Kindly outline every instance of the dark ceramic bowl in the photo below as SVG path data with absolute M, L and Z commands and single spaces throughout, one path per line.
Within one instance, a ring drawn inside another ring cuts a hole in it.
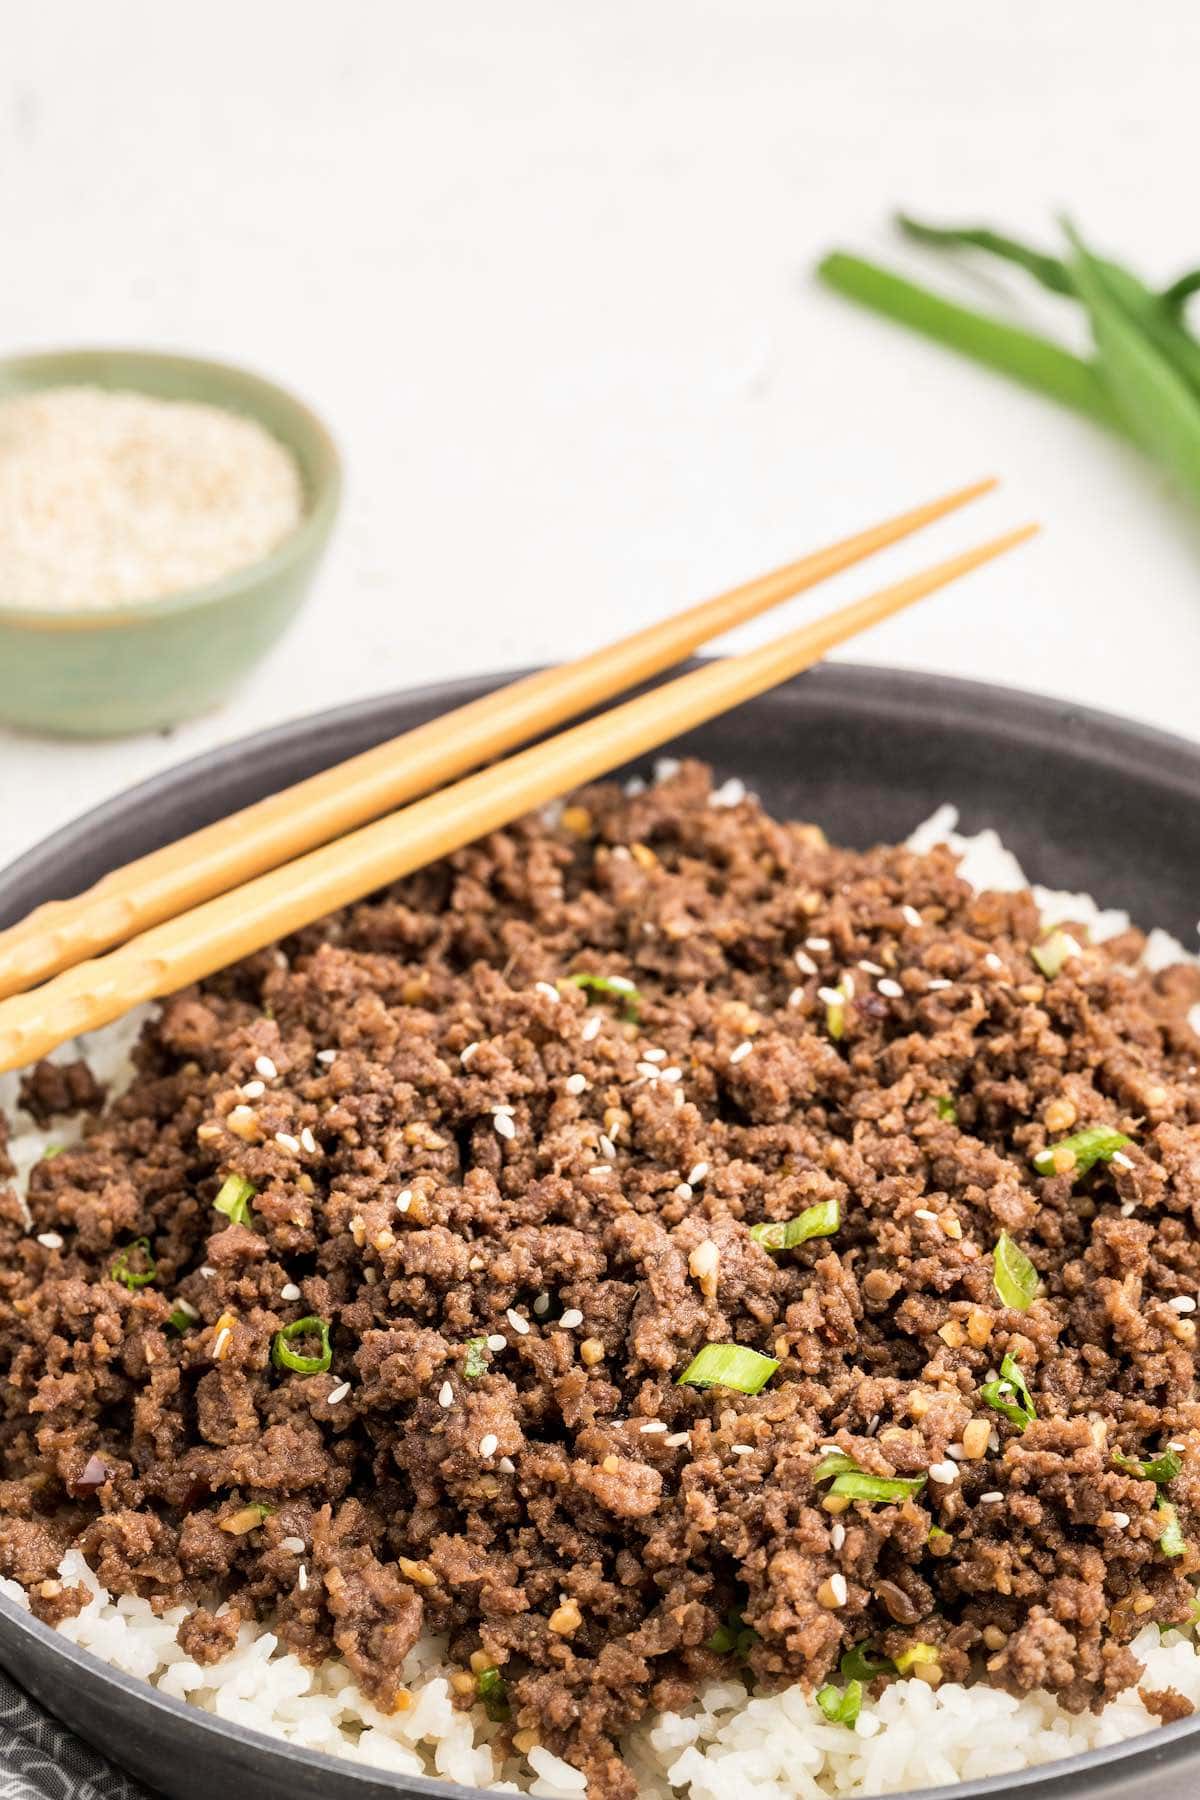
M 967 683 L 857 666 L 824 666 L 688 736 L 674 747 L 703 755 L 725 774 L 739 773 L 775 811 L 820 822 L 834 839 L 855 846 L 902 837 L 944 798 L 960 805 L 966 831 L 995 825 L 1032 878 L 1055 887 L 1088 891 L 1193 944 L 1200 896 L 1200 746 L 1062 703 Z M 188 1707 L 106 1666 L 0 1598 L 0 1662 L 28 1691 L 96 1747 L 171 1800 L 254 1795 L 256 1800 L 396 1800 L 400 1796 L 479 1797 L 478 1791 L 363 1769 L 282 1744 Z M 111 868 L 487 690 L 494 678 L 389 696 L 297 722 L 192 761 L 132 791 L 63 830 L 0 875 L 0 925 L 11 923 L 44 900 L 78 891 Z M 1186 1720 L 1112 1747 L 1028 1772 L 926 1791 L 926 1800 L 1025 1794 L 1049 1800 L 1182 1800 L 1200 1790 L 1200 1721 Z

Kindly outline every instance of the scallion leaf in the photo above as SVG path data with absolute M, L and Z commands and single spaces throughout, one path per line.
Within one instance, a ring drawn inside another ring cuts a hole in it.
M 1116 1466 L 1142 1479 L 1152 1481 L 1159 1485 L 1166 1485 L 1178 1475 L 1183 1465 L 1182 1456 L 1169 1448 L 1151 1459 L 1143 1460 L 1127 1457 L 1119 1451 L 1113 1451 L 1112 1460 Z
M 729 1625 L 723 1624 L 717 1628 L 707 1641 L 706 1646 L 712 1652 L 722 1655 L 728 1654 L 734 1650 L 737 1640 L 737 1631 Z
M 625 977 L 580 973 L 565 977 L 557 984 L 575 986 L 590 993 L 618 996 L 622 1003 L 622 1018 L 624 1022 L 636 1023 L 640 1016 L 641 995 L 635 984 Z
M 320 1373 L 329 1369 L 332 1357 L 328 1323 L 320 1318 L 309 1316 L 292 1322 L 275 1334 L 272 1347 L 272 1357 L 277 1366 L 304 1374 Z M 322 1346 L 318 1355 L 306 1355 L 289 1347 L 294 1339 L 316 1336 Z
M 749 1395 L 758 1394 L 780 1366 L 778 1360 L 761 1354 L 750 1348 L 732 1344 L 709 1343 L 704 1346 L 677 1380 L 676 1385 L 690 1385 L 698 1388 L 725 1387 Z
M 1053 932 L 1039 943 L 1031 947 L 1030 955 L 1046 979 L 1055 979 L 1068 959 L 1081 955 L 1081 947 L 1069 933 L 1059 930 Z
M 831 1452 L 824 1457 L 813 1472 L 813 1482 L 831 1481 L 830 1493 L 875 1503 L 890 1503 L 915 1496 L 926 1484 L 926 1475 L 910 1478 L 896 1477 L 882 1477 L 864 1470 L 843 1452 Z
M 873 1658 L 868 1654 L 867 1641 L 843 1653 L 839 1666 L 842 1677 L 868 1683 L 878 1676 L 896 1673 L 896 1664 L 888 1657 Z
M 149 1238 L 144 1236 L 138 1238 L 122 1249 L 110 1269 L 111 1278 L 123 1284 L 131 1291 L 145 1287 L 153 1282 L 157 1275 L 157 1265 L 151 1254 Z M 129 1258 L 139 1253 L 146 1266 L 140 1270 L 130 1267 Z
M 492 1667 L 478 1672 L 476 1676 L 476 1694 L 483 1705 L 488 1718 L 494 1722 L 504 1722 L 510 1718 L 510 1708 L 507 1698 L 506 1685 L 498 1668 Z
M 47 1146 L 43 1152 L 41 1160 L 48 1161 L 53 1159 L 62 1154 L 66 1146 L 59 1143 L 53 1143 Z
M 1034 1165 L 1041 1174 L 1051 1176 L 1057 1172 L 1056 1158 L 1063 1152 L 1070 1152 L 1074 1160 L 1066 1171 L 1075 1179 L 1086 1175 L 1098 1161 L 1108 1162 L 1116 1152 L 1133 1142 L 1129 1137 L 1110 1127 L 1089 1127 L 1037 1153 L 1033 1158 Z
M 1186 1541 L 1179 1522 L 1176 1507 L 1160 1493 L 1156 1501 L 1156 1509 L 1163 1519 L 1163 1528 L 1159 1538 L 1159 1545 L 1165 1555 L 1173 1558 L 1183 1555 L 1187 1548 Z
M 170 1313 L 168 1321 L 169 1325 L 181 1334 L 188 1330 L 197 1321 L 198 1315 L 191 1307 L 180 1301 Z
M 993 1252 L 993 1281 L 998 1296 L 1004 1305 L 1019 1311 L 1027 1311 L 1038 1291 L 1039 1279 L 1034 1265 L 1006 1231 L 1002 1231 Z
M 1012 1355 L 1006 1353 L 1002 1360 L 999 1379 L 982 1385 L 979 1392 L 986 1404 L 999 1412 L 1022 1431 L 1037 1418 L 1036 1409 L 1018 1362 Z
M 831 1685 L 824 1686 L 816 1693 L 816 1702 L 829 1723 L 853 1726 L 858 1718 L 863 1698 L 863 1687 L 861 1681 L 854 1679 L 849 1681 L 845 1689 L 841 1690 Z
M 774 1252 L 793 1248 L 814 1237 L 833 1235 L 840 1227 L 840 1208 L 836 1198 L 812 1205 L 792 1220 L 764 1223 L 750 1227 L 750 1236 L 764 1249 Z
M 486 1337 L 472 1337 L 466 1341 L 463 1368 L 464 1378 L 470 1380 L 478 1379 L 487 1373 L 490 1365 Z
M 249 1203 L 257 1191 L 253 1183 L 238 1174 L 230 1174 L 224 1181 L 213 1203 L 216 1210 L 229 1218 L 232 1224 L 246 1225 L 249 1217 Z
M 939 1119 L 946 1122 L 957 1123 L 957 1109 L 952 1095 L 940 1095 L 935 1098 L 935 1109 Z

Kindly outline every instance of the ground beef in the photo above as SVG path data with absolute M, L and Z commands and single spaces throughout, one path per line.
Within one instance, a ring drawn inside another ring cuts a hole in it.
M 1097 1707 L 1142 1672 L 1128 1646 L 1147 1621 L 1187 1623 L 1200 1559 L 1200 1416 L 1194 1396 L 1200 1257 L 1200 1044 L 1187 1019 L 1200 996 L 1196 970 L 1143 971 L 1138 933 L 1073 953 L 1049 976 L 1032 897 L 972 893 L 947 851 L 835 850 L 812 827 L 775 823 L 752 801 L 713 805 L 706 771 L 693 764 L 650 792 L 589 789 L 552 822 L 526 820 L 170 1000 L 143 1032 L 133 1084 L 31 1176 L 31 1230 L 12 1191 L 0 1191 L 0 1572 L 22 1581 L 41 1616 L 60 1619 L 84 1598 L 55 1578 L 63 1548 L 77 1544 L 110 1590 L 193 1607 L 180 1640 L 202 1662 L 221 1658 L 243 1618 L 271 1619 L 282 1641 L 310 1661 L 339 1652 L 379 1706 L 407 1705 L 401 1665 L 421 1630 L 445 1633 L 461 1671 L 498 1665 L 518 1747 L 538 1738 L 586 1771 L 595 1800 L 633 1793 L 616 1741 L 649 1708 L 682 1705 L 706 1679 L 738 1672 L 764 1686 L 827 1681 L 851 1645 L 894 1659 L 923 1642 L 920 1674 L 1053 1689 L 1069 1708 Z M 779 1363 L 757 1394 L 678 1382 L 705 1343 L 741 1345 Z M 39 1067 L 22 1090 L 37 1118 L 99 1101 L 79 1067 Z M 1101 1124 L 1131 1141 L 1089 1171 L 1038 1172 L 1039 1151 Z M 1032 1260 L 1040 1291 L 1025 1310 L 1004 1303 L 991 1256 L 1002 1231 Z M 837 1229 L 781 1250 L 754 1233 L 816 1206 Z M 1037 1417 L 992 1388 L 1006 1355 L 1019 1365 Z M 847 1466 L 898 1486 L 859 1499 L 834 1485 Z M 1164 1719 L 1181 1709 L 1170 1691 L 1146 1699 Z

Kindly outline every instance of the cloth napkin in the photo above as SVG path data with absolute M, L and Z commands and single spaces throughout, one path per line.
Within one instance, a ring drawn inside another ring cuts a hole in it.
M 40 1709 L 7 1675 L 0 1671 L 0 1800 L 152 1800 L 149 1792 L 109 1763 Z

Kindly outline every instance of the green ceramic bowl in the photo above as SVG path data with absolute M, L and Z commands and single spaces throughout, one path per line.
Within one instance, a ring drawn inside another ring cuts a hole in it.
M 305 514 L 298 528 L 269 556 L 210 584 L 153 600 L 110 608 L 52 611 L 21 604 L 20 596 L 0 594 L 0 722 L 44 732 L 90 736 L 114 735 L 162 727 L 215 707 L 279 637 L 299 607 L 330 533 L 339 502 L 341 478 L 338 453 L 325 427 L 298 399 L 261 377 L 230 365 L 188 357 L 120 348 L 24 355 L 0 360 L 0 400 L 48 387 L 80 384 L 139 391 L 159 398 L 205 401 L 254 418 L 291 450 L 299 463 L 306 494 Z

